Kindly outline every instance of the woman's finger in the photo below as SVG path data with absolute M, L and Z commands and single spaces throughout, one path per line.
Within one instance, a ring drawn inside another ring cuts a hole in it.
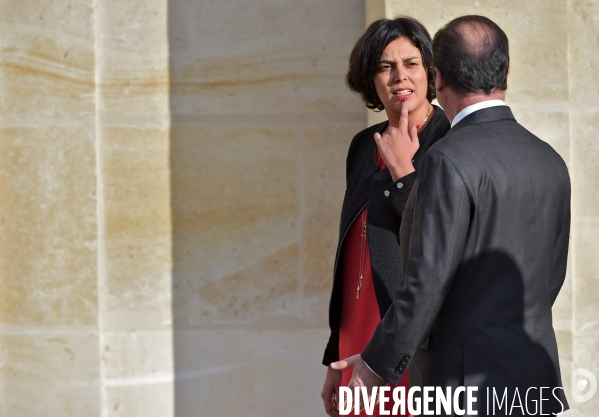
M 419 145 L 418 130 L 420 126 L 420 125 L 417 124 L 413 126 L 410 133 L 410 137 L 413 143 L 418 143 Z
M 407 100 L 402 102 L 400 115 L 399 124 L 399 128 L 401 132 L 408 132 L 408 107 Z

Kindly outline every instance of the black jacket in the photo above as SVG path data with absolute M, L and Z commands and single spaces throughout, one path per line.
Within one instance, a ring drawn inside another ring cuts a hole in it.
M 405 276 L 387 312 L 361 356 L 372 370 L 392 384 L 399 381 L 409 365 L 412 385 L 451 387 L 463 386 L 478 387 L 478 416 L 486 415 L 487 388 L 499 390 L 499 396 L 507 389 L 508 403 L 512 403 L 517 388 L 523 402 L 528 389 L 533 387 L 528 406 L 535 410 L 531 399 L 539 400 L 539 387 L 549 387 L 543 394 L 544 413 L 560 413 L 567 405 L 562 386 L 551 309 L 565 278 L 570 222 L 570 184 L 566 164 L 551 147 L 518 124 L 507 105 L 476 111 L 459 122 L 422 159 L 415 184 L 404 211 L 400 237 Z M 428 350 L 417 349 L 428 335 Z M 511 415 L 522 415 L 517 407 Z M 552 395 L 553 388 L 561 404 Z
M 361 131 L 353 138 L 348 152 L 346 168 L 346 191 L 341 212 L 340 229 L 333 279 L 333 286 L 329 310 L 330 338 L 323 357 L 323 364 L 327 365 L 340 359 L 338 351 L 341 312 L 343 271 L 342 250 L 343 240 L 352 223 L 364 207 L 368 204 L 368 242 L 370 251 L 372 275 L 380 316 L 383 317 L 391 303 L 398 283 L 402 280 L 401 256 L 399 244 L 399 231 L 402 213 L 417 174 L 413 173 L 393 182 L 388 169 L 378 170 L 376 159 L 376 143 L 374 139 L 374 132 L 382 133 L 389 123 L 385 121 Z M 420 146 L 414 158 L 413 166 L 417 169 L 421 159 L 430 146 L 445 135 L 450 126 L 443 110 L 435 105 L 435 112 L 419 136 Z

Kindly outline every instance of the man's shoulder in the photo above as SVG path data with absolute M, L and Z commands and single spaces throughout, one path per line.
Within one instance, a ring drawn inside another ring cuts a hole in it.
M 549 175 L 568 176 L 566 163 L 557 151 L 547 142 L 541 139 L 516 121 L 517 120 L 499 120 L 486 123 L 471 124 L 463 126 L 455 131 L 450 130 L 446 136 L 430 148 L 429 152 L 433 151 L 452 161 L 459 171 L 465 171 L 471 173 L 499 169 L 503 166 L 514 166 L 515 174 L 522 169 L 534 169 L 539 172 L 558 171 Z
M 478 152 L 506 147 L 528 147 L 537 148 L 543 151 L 557 154 L 553 149 L 550 144 L 535 135 L 514 119 L 502 119 L 498 120 L 491 120 L 480 123 L 472 123 L 450 129 L 446 136 L 435 144 L 434 148 L 450 155 L 455 153 L 458 156 L 463 155 L 464 150 L 469 149 Z

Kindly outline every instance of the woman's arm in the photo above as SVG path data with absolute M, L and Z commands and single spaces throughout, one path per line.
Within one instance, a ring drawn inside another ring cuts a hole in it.
M 388 131 L 383 133 L 382 135 L 377 133 L 374 135 L 379 151 L 381 157 L 387 166 L 394 182 L 385 190 L 386 201 L 390 204 L 391 208 L 397 217 L 401 220 L 402 214 L 416 178 L 416 174 L 413 164 L 413 158 L 420 146 L 418 136 L 418 125 L 412 127 L 411 131 L 408 131 L 408 110 L 406 105 L 402 105 L 399 125 L 396 127 L 390 125 Z
M 415 171 L 394 182 L 386 188 L 385 192 L 386 200 L 393 212 L 399 219 L 401 221 L 406 204 L 416 179 L 416 173 Z

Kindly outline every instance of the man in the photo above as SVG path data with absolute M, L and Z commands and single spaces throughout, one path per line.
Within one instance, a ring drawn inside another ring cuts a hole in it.
M 482 16 L 465 16 L 453 20 L 437 32 L 433 41 L 433 63 L 435 67 L 437 97 L 453 126 L 447 135 L 433 146 L 422 160 L 415 184 L 404 213 L 400 234 L 405 280 L 397 291 L 395 299 L 363 353 L 331 365 L 335 369 L 353 366 L 353 376 L 349 386 L 378 386 L 397 383 L 409 365 L 412 385 L 448 387 L 477 387 L 476 415 L 524 415 L 557 414 L 568 408 L 562 387 L 551 309 L 565 278 L 570 221 L 570 185 L 566 164 L 552 148 L 519 125 L 504 102 L 509 70 L 508 40 L 504 32 L 492 21 Z M 382 137 L 386 141 L 410 141 L 408 132 Z

